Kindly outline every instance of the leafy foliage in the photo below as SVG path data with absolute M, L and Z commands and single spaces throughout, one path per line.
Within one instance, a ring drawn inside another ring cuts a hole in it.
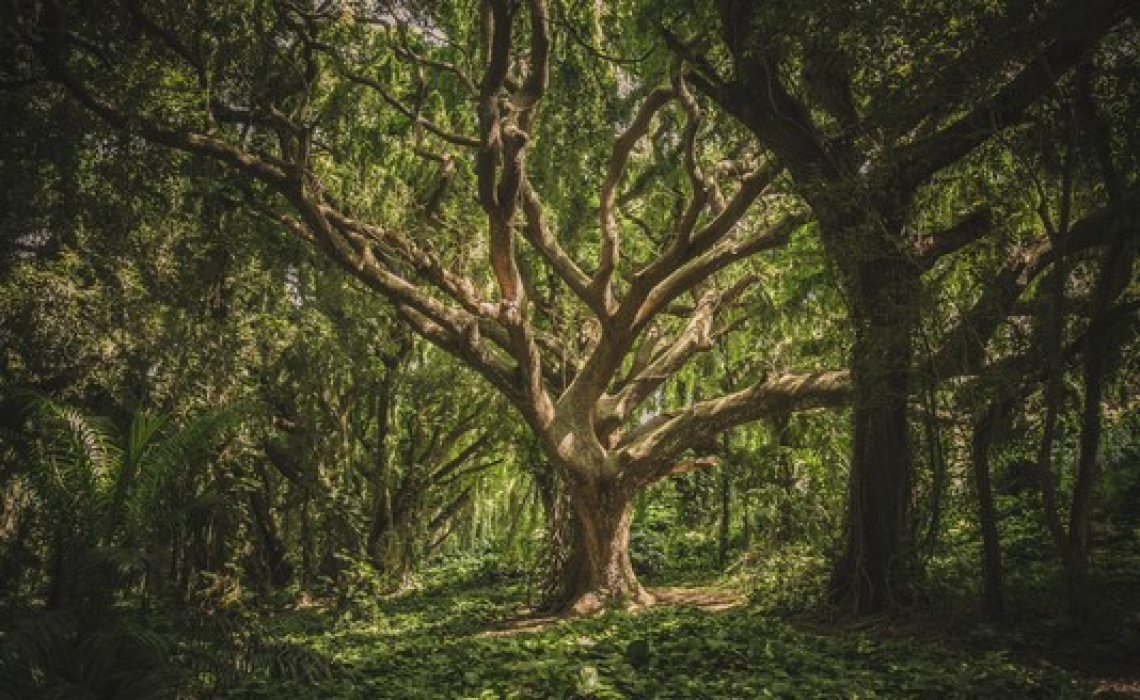
M 997 0 L 776 3 L 695 0 L 378 2 L 57 0 L 4 3 L 0 14 L 0 580 L 0 693 L 20 697 L 1071 697 L 1090 690 L 1082 677 L 1130 674 L 1140 651 L 1140 451 L 1137 254 L 1140 207 L 1140 14 L 1129 0 Z M 515 634 L 483 635 L 522 606 L 554 601 L 557 585 L 624 604 L 646 582 L 708 582 L 727 574 L 749 604 L 717 615 L 693 607 L 616 612 Z M 847 620 L 828 604 L 836 599 L 893 617 Z
M 906 631 L 883 635 L 873 631 L 782 620 L 763 607 L 738 607 L 718 614 L 686 605 L 634 613 L 613 612 L 588 619 L 557 623 L 540 630 L 496 631 L 494 623 L 510 612 L 518 589 L 450 587 L 390 600 L 365 619 L 334 619 L 305 615 L 278 619 L 275 633 L 310 648 L 339 669 L 329 680 L 308 684 L 303 691 L 287 684 L 286 677 L 268 673 L 240 690 L 254 697 L 271 697 L 289 687 L 301 697 L 455 698 L 830 697 L 1084 697 L 1088 689 L 1075 677 L 1052 665 L 1014 660 L 1007 651 L 979 649 Z

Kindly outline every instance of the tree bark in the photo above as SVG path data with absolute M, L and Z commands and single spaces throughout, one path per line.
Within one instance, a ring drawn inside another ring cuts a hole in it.
M 597 477 L 584 484 L 569 485 L 570 504 L 577 527 L 576 547 L 566 566 L 565 591 L 563 598 L 565 611 L 585 615 L 610 606 L 638 606 L 652 604 L 653 598 L 642 586 L 633 570 L 630 554 L 630 532 L 635 490 L 625 487 L 613 478 Z
M 249 503 L 257 540 L 257 549 L 261 565 L 259 573 L 273 589 L 282 589 L 292 578 L 292 565 L 288 562 L 286 546 L 279 536 L 267 498 L 263 492 L 254 492 L 249 495 Z
M 918 323 L 913 298 L 919 287 L 917 275 L 900 256 L 878 257 L 861 261 L 854 274 L 851 298 L 855 337 L 852 352 L 853 456 L 850 473 L 844 550 L 832 575 L 832 597 L 860 614 L 885 609 L 909 596 L 916 572 L 911 543 L 911 499 L 914 467 L 908 427 L 907 410 L 912 352 L 911 337 Z
M 794 510 L 795 482 L 795 464 L 789 452 L 791 445 L 790 414 L 779 414 L 773 418 L 772 423 L 777 451 L 775 460 L 776 478 L 779 489 L 779 497 L 778 512 L 775 530 L 774 544 L 781 546 L 789 543 L 795 538 L 796 520 Z
M 718 531 L 717 564 L 722 569 L 726 566 L 731 543 L 732 493 L 732 481 L 730 472 L 727 466 L 721 467 L 719 476 L 720 508 Z
M 1090 536 L 1094 491 L 1101 469 L 1098 457 L 1102 430 L 1102 402 L 1104 385 L 1110 376 L 1119 352 L 1119 340 L 1109 339 L 1101 342 L 1089 342 L 1085 350 L 1083 377 L 1085 395 L 1081 418 L 1077 475 L 1071 500 L 1067 546 L 1065 557 L 1068 576 L 1068 607 L 1070 615 L 1076 620 L 1087 621 L 1089 614 L 1088 587 Z M 1124 226 L 1119 224 L 1112 244 L 1105 252 L 1095 293 L 1094 319 L 1106 316 L 1116 298 L 1126 289 L 1131 278 L 1136 251 L 1135 246 L 1125 244 Z
M 982 539 L 982 600 L 983 612 L 988 619 L 996 621 L 1004 619 L 1005 611 L 1001 553 L 997 511 L 995 506 L 991 480 L 990 455 L 995 433 L 1004 413 L 1003 398 L 994 398 L 990 406 L 975 424 L 971 444 L 971 458 Z

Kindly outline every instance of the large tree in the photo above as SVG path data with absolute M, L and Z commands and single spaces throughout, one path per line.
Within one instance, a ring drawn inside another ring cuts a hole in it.
M 806 4 L 796 8 L 737 0 L 713 3 L 695 3 L 680 18 L 664 18 L 665 37 L 677 55 L 688 62 L 693 84 L 734 117 L 792 174 L 794 185 L 818 219 L 820 238 L 841 279 L 854 338 L 851 354 L 854 453 L 852 457 L 845 545 L 833 581 L 836 596 L 862 610 L 880 609 L 907 592 L 916 580 L 912 517 L 916 460 L 909 435 L 908 404 L 914 392 L 915 336 L 919 333 L 925 274 L 944 256 L 955 253 L 993 229 L 986 208 L 965 211 L 945 230 L 931 234 L 921 202 L 937 196 L 938 178 L 996 136 L 1022 123 L 1076 65 L 1088 59 L 1106 35 L 1136 16 L 1137 5 L 1122 0 L 941 4 L 886 2 L 868 6 L 843 2 Z M 1004 314 L 996 309 L 1013 302 L 1027 278 L 1025 261 L 1010 261 L 1013 277 L 986 294 L 977 309 L 948 348 L 969 349 L 979 357 Z M 977 362 L 954 371 L 977 371 Z
M 318 248 L 391 303 L 398 317 L 417 333 L 462 361 L 507 398 L 536 435 L 550 467 L 564 482 L 579 528 L 579 556 L 564 600 L 582 611 L 616 600 L 648 601 L 630 565 L 631 500 L 640 489 L 682 468 L 708 463 L 692 453 L 729 428 L 764 415 L 839 402 L 848 390 L 845 370 L 753 376 L 719 396 L 670 406 L 661 390 L 690 360 L 742 326 L 741 306 L 755 285 L 747 260 L 784 244 L 807 219 L 794 198 L 778 197 L 773 188 L 782 168 L 713 130 L 679 71 L 656 76 L 659 85 L 611 67 L 604 78 L 612 90 L 633 95 L 594 130 L 612 144 L 606 157 L 591 159 L 579 144 L 542 131 L 543 104 L 555 120 L 573 113 L 581 76 L 551 80 L 552 29 L 545 0 L 444 5 L 307 3 L 265 0 L 211 7 L 158 2 L 35 3 L 9 20 L 35 58 L 29 78 L 46 78 L 118 131 L 222 164 L 232 197 Z M 581 177 L 597 194 L 569 199 L 554 190 L 563 178 Z M 679 182 L 665 206 L 651 184 L 672 171 Z M 564 164 L 539 182 L 529 163 Z M 568 164 L 598 162 L 598 173 L 565 172 Z M 652 172 L 654 148 L 670 152 L 662 171 Z M 393 177 L 402 162 L 414 176 Z M 439 176 L 425 188 L 427 165 Z M 582 24 L 582 18 L 566 15 L 565 26 Z M 558 206 L 544 204 L 544 184 Z

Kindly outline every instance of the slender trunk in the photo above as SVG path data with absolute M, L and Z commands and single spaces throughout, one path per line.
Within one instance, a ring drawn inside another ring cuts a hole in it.
M 1058 435 L 1058 421 L 1064 399 L 1063 382 L 1064 272 L 1062 268 L 1063 259 L 1060 259 L 1050 278 L 1050 301 L 1049 316 L 1044 320 L 1047 352 L 1047 376 L 1044 389 L 1045 413 L 1041 437 L 1035 462 L 1037 479 L 1041 494 L 1044 523 L 1058 551 L 1064 552 L 1065 533 L 1059 510 L 1056 481 L 1052 459 L 1053 451 Z
M 53 533 L 45 607 L 52 610 L 61 608 L 67 600 L 70 587 L 69 582 L 68 551 L 70 538 L 68 533 L 58 529 Z
M 795 465 L 789 451 L 791 446 L 790 415 L 781 414 L 774 417 L 772 423 L 775 434 L 777 451 L 776 460 L 776 477 L 779 488 L 778 514 L 775 531 L 776 535 L 774 544 L 778 546 L 791 542 L 795 535 L 796 518 L 794 512 L 795 478 Z
M 948 475 L 942 446 L 941 429 L 938 418 L 938 407 L 936 393 L 937 376 L 932 374 L 923 390 L 924 410 L 923 426 L 930 471 L 929 517 L 921 548 L 925 558 L 935 554 L 942 528 L 943 507 L 948 481 Z M 927 346 L 927 358 L 931 357 L 933 351 Z
M 1052 460 L 1053 449 L 1059 434 L 1059 416 L 1064 407 L 1064 369 L 1065 320 L 1067 313 L 1066 283 L 1069 273 L 1067 255 L 1074 179 L 1077 130 L 1073 119 L 1066 118 L 1068 136 L 1063 166 L 1058 218 L 1055 223 L 1042 189 L 1039 207 L 1039 216 L 1048 234 L 1051 244 L 1057 251 L 1057 257 L 1048 283 L 1049 305 L 1043 322 L 1044 336 L 1047 353 L 1047 377 L 1044 392 L 1046 411 L 1037 461 L 1038 477 L 1042 495 L 1045 523 L 1059 552 L 1065 560 L 1065 568 L 1069 569 L 1065 544 L 1066 535 L 1058 504 L 1057 487 Z M 1065 115 L 1070 118 L 1072 114 L 1066 110 Z
M 978 504 L 983 547 L 981 564 L 983 584 L 983 611 L 987 618 L 995 621 L 1004 618 L 1005 610 L 998 517 L 993 496 L 990 468 L 990 453 L 996 429 L 1002 418 L 1003 409 L 1000 398 L 995 400 L 975 425 L 971 445 L 971 453 L 974 483 Z
M 849 482 L 844 551 L 832 576 L 832 597 L 858 613 L 879 611 L 907 597 L 918 573 L 911 541 L 911 502 L 914 465 L 908 427 L 907 410 L 912 352 L 911 337 L 917 325 L 914 298 L 919 287 L 916 272 L 899 256 L 882 256 L 863 262 L 854 273 L 858 276 L 853 287 L 851 313 L 856 328 L 852 354 L 853 414 L 853 455 Z
M 314 559 L 313 552 L 313 535 L 310 510 L 310 500 L 307 494 L 303 494 L 300 509 L 300 520 L 299 533 L 301 553 L 301 561 L 300 584 L 302 595 L 307 597 L 313 590 Z
M 374 403 L 375 434 L 376 446 L 373 458 L 374 462 L 369 474 L 372 492 L 372 503 L 369 529 L 366 542 L 366 551 L 370 561 L 378 571 L 386 568 L 394 522 L 389 464 L 390 458 L 388 442 L 391 429 L 391 414 L 395 400 L 396 361 L 392 360 L 388 370 L 378 388 Z
M 1073 618 L 1083 621 L 1089 617 L 1087 589 L 1089 564 L 1090 528 L 1094 490 L 1100 472 L 1098 456 L 1102 424 L 1101 406 L 1104 384 L 1116 359 L 1119 345 L 1115 342 L 1090 342 L 1085 350 L 1083 377 L 1085 393 L 1081 422 L 1077 478 L 1071 502 L 1066 559 L 1068 574 L 1068 608 Z M 1118 224 L 1113 241 L 1103 258 L 1094 299 L 1094 320 L 1108 313 L 1114 301 L 1127 287 L 1131 279 L 1136 248 L 1126 244 L 1123 224 Z
M 253 492 L 249 497 L 251 513 L 257 538 L 257 548 L 265 581 L 273 588 L 283 588 L 292 577 L 292 568 L 286 557 L 286 547 L 277 533 L 277 529 L 267 499 L 262 492 Z
M 521 492 L 512 483 L 508 495 L 508 505 L 509 509 L 507 515 L 508 520 L 505 547 L 508 559 L 513 561 L 521 559 L 519 536 L 526 513 L 526 494 Z
M 1089 564 L 1090 530 L 1093 491 L 1099 474 L 1098 450 L 1101 432 L 1101 404 L 1107 348 L 1103 345 L 1087 347 L 1084 371 L 1085 401 L 1082 413 L 1077 478 L 1072 497 L 1065 559 L 1068 594 L 1068 612 L 1075 620 L 1084 621 L 1089 617 L 1088 597 L 1087 593 Z
M 753 526 L 752 522 L 751 501 L 750 491 L 745 488 L 743 496 L 741 507 L 742 528 L 741 533 L 741 547 L 743 551 L 747 553 L 751 548 Z
M 727 562 L 730 545 L 732 487 L 731 476 L 727 467 L 720 467 L 720 514 L 718 531 L 717 566 L 723 568 Z

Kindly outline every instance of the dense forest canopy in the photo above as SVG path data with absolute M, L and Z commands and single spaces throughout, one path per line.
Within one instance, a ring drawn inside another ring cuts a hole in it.
M 823 599 L 855 614 L 891 612 L 964 585 L 994 621 L 1007 616 L 1009 577 L 1023 585 L 1022 557 L 1061 577 L 1072 620 L 1094 615 L 1096 547 L 1136 548 L 1140 485 L 1136 416 L 1140 111 L 1138 5 L 1128 0 L 1015 0 L 838 2 L 482 0 L 448 2 L 247 0 L 227 2 L 17 0 L 3 5 L 0 285 L 0 484 L 0 591 L 13 609 L 350 599 L 410 587 L 441 561 L 478 552 L 503 571 L 521 571 L 547 610 L 582 613 L 654 603 L 642 577 L 684 565 L 749 569 L 760 552 L 809 551 L 828 571 L 813 581 Z

